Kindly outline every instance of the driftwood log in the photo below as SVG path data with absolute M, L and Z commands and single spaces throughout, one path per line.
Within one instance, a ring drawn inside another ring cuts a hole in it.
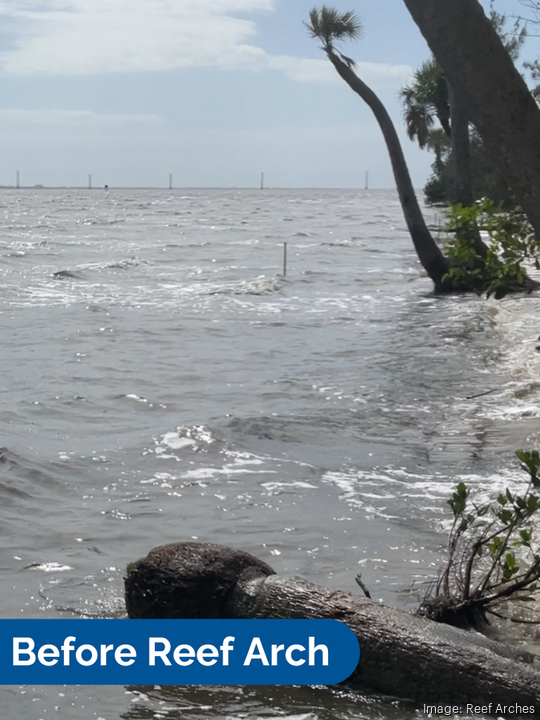
M 128 566 L 125 582 L 127 611 L 130 618 L 160 619 L 183 618 L 272 619 L 280 618 L 335 619 L 344 622 L 356 633 L 361 649 L 361 658 L 356 670 L 346 683 L 352 688 L 415 702 L 420 708 L 426 705 L 460 705 L 465 713 L 467 704 L 491 707 L 491 713 L 515 718 L 523 714 L 514 706 L 526 707 L 523 716 L 540 712 L 540 669 L 532 657 L 476 633 L 436 623 L 350 593 L 327 589 L 295 577 L 279 577 L 267 564 L 244 552 L 218 545 L 190 542 L 171 544 L 156 548 L 145 557 Z M 496 711 L 498 705 L 512 708 L 506 711 Z

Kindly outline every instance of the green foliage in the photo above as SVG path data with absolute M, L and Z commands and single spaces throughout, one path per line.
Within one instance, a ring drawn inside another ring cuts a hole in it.
M 445 251 L 452 268 L 442 281 L 455 290 L 472 291 L 482 294 L 493 295 L 498 299 L 510 292 L 526 289 L 530 284 L 523 264 L 529 260 L 540 270 L 540 247 L 533 230 L 524 213 L 518 208 L 504 210 L 491 200 L 484 199 L 467 208 L 458 204 L 449 206 L 445 228 L 450 238 L 446 243 Z M 485 258 L 480 257 L 477 251 L 477 241 L 479 228 L 487 232 L 488 238 L 487 244 L 488 250 Z
M 487 154 L 482 141 L 474 129 L 470 130 L 471 175 L 470 179 L 473 198 L 477 200 L 487 197 L 506 206 L 511 206 L 514 202 L 510 191 L 504 179 Z M 424 188 L 425 197 L 428 204 L 444 204 L 452 201 L 455 195 L 454 166 L 450 143 L 441 143 L 440 137 L 431 138 L 434 132 L 432 129 L 426 148 L 435 152 L 435 160 L 432 166 L 432 173 Z
M 508 489 L 499 495 L 495 501 L 477 505 L 471 500 L 470 489 L 462 482 L 457 486 L 448 503 L 452 510 L 454 519 L 448 542 L 448 560 L 439 577 L 436 588 L 436 597 L 446 599 L 455 610 L 466 610 L 477 609 L 498 614 L 495 609 L 509 600 L 519 602 L 532 600 L 540 579 L 540 550 L 538 536 L 538 527 L 540 511 L 540 475 L 540 457 L 538 452 L 520 450 L 516 454 L 527 477 L 527 482 L 522 492 L 512 492 Z
M 514 63 L 519 59 L 520 53 L 527 36 L 527 22 L 518 17 L 513 19 L 514 21 L 510 28 L 506 27 L 508 19 L 506 15 L 495 10 L 494 4 L 494 0 L 490 1 L 490 19 L 493 26 Z
M 540 482 L 538 478 L 538 474 L 540 466 L 540 456 L 538 451 L 526 452 L 527 451 L 518 450 L 516 455 L 520 461 L 522 470 L 530 475 L 532 486 L 540 489 Z
M 417 141 L 420 148 L 429 147 L 430 132 L 433 128 L 436 117 L 445 129 L 446 134 L 449 138 L 450 130 L 450 109 L 447 86 L 443 71 L 434 58 L 424 63 L 415 72 L 410 84 L 403 87 L 400 93 L 408 138 Z
M 524 62 L 524 67 L 530 71 L 531 77 L 535 84 L 531 92 L 537 103 L 540 101 L 540 63 L 538 60 Z
M 323 5 L 319 8 L 315 7 L 310 10 L 309 15 L 309 22 L 305 24 L 311 37 L 318 39 L 322 42 L 324 49 L 333 49 L 335 42 L 346 39 L 353 40 L 359 39 L 363 32 L 363 27 L 359 17 L 355 11 L 341 12 L 334 8 Z
M 451 500 L 447 501 L 451 508 L 455 517 L 461 516 L 465 509 L 469 495 L 469 491 L 463 482 L 458 485 L 456 490 L 453 494 Z

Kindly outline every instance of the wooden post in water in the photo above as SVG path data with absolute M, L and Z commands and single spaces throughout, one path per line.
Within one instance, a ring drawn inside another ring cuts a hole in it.
M 260 188 L 262 190 L 264 190 L 264 173 L 265 172 L 261 173 L 261 177 Z
M 19 189 L 20 187 L 20 172 L 18 169 L 16 172 L 16 188 Z
M 173 175 L 171 172 L 169 175 L 169 190 L 172 190 L 173 186 Z
M 365 189 L 369 189 L 369 171 L 367 171 L 365 175 Z
M 283 263 L 283 276 L 286 277 L 287 273 L 287 242 L 284 242 Z

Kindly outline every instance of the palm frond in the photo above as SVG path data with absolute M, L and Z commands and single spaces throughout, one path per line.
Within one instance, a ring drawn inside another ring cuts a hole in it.
M 404 113 L 404 118 L 406 127 L 406 131 L 409 139 L 417 141 L 420 148 L 423 149 L 428 143 L 430 130 L 432 129 L 434 120 L 433 116 L 427 106 L 421 103 L 414 103 L 407 106 Z
M 353 59 L 344 55 L 343 53 L 339 53 L 339 55 L 342 60 L 349 68 L 353 69 L 358 66 L 357 65 L 356 61 Z
M 357 13 L 353 11 L 341 12 L 334 8 L 323 5 L 319 8 L 315 7 L 310 10 L 309 15 L 309 22 L 304 23 L 311 37 L 319 39 L 322 42 L 325 49 L 332 49 L 336 41 L 341 41 L 345 39 L 356 40 L 361 37 L 363 30 L 363 26 Z
M 427 148 L 437 153 L 438 151 L 442 152 L 451 148 L 451 141 L 442 128 L 431 128 L 428 137 L 426 144 Z
M 404 111 L 404 117 L 409 138 L 418 142 L 420 148 L 424 148 L 428 143 L 429 133 L 433 126 L 436 117 L 443 126 L 448 125 L 450 113 L 448 90 L 443 71 L 435 60 L 431 59 L 423 64 L 415 71 L 411 83 L 400 90 L 400 97 Z
M 406 105 L 413 102 L 416 94 L 414 87 L 406 85 L 402 87 L 399 93 L 399 96 L 403 104 Z
M 321 28 L 319 20 L 319 9 L 314 7 L 310 10 L 309 15 L 309 22 L 304 22 L 304 24 L 308 30 L 308 32 L 313 39 L 321 38 Z

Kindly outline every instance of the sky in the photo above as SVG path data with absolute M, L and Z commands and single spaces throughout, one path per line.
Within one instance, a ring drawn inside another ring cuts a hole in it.
M 343 82 L 302 24 L 316 0 L 0 0 L 0 185 L 13 185 L 19 170 L 21 185 L 86 186 L 91 174 L 93 187 L 168 187 L 170 173 L 175 187 L 257 187 L 263 171 L 267 187 L 363 187 L 367 171 L 371 187 L 394 188 L 392 172 L 380 130 L 369 109 Z M 431 53 L 401 0 L 334 0 L 328 3 L 339 10 L 357 10 L 365 29 L 360 41 L 343 49 L 358 62 L 358 72 L 382 99 L 398 128 L 415 185 L 420 188 L 428 177 L 433 157 L 406 139 L 398 93 L 414 71 Z M 517 0 L 495 0 L 497 10 L 511 15 L 524 10 Z M 540 38 L 529 37 L 523 57 L 530 59 L 540 56 Z

